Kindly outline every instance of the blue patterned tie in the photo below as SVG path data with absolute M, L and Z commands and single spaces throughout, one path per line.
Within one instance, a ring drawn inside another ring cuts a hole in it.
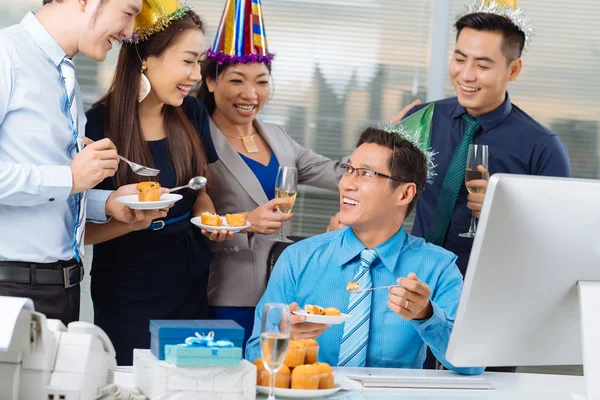
M 363 367 L 366 363 L 370 324 L 372 291 L 357 293 L 351 293 L 347 313 L 351 315 L 352 319 L 345 323 L 338 361 L 338 366 L 356 367 Z M 370 269 L 371 265 L 378 257 L 375 251 L 370 249 L 364 249 L 361 253 L 360 265 L 354 278 L 354 282 L 358 282 L 361 290 L 372 288 L 372 282 Z
M 479 121 L 466 113 L 461 116 L 465 119 L 464 135 L 455 151 L 445 176 L 437 202 L 431 225 L 425 237 L 425 241 L 435 244 L 439 246 L 443 246 L 455 206 L 458 195 L 465 178 L 466 164 L 468 153 L 469 145 L 473 143 L 474 136 L 481 127 Z
M 69 154 L 72 158 L 84 148 L 78 130 L 78 115 L 76 97 L 76 81 L 73 60 L 69 57 L 65 57 L 61 63 L 60 68 L 64 83 L 66 92 L 65 114 L 70 118 L 73 134 L 73 142 L 69 149 Z M 80 262 L 81 246 L 83 240 L 85 227 L 86 195 L 85 191 L 73 195 L 74 205 L 74 211 L 75 215 L 73 248 L 74 256 Z

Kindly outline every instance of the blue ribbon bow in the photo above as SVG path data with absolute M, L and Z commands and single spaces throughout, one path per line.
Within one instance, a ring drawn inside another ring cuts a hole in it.
M 214 332 L 210 331 L 208 335 L 202 335 L 197 332 L 196 331 L 195 336 L 189 337 L 185 339 L 185 344 L 180 344 L 180 346 L 194 347 L 217 348 L 231 348 L 235 347 L 233 343 L 229 339 L 225 339 L 214 341 Z

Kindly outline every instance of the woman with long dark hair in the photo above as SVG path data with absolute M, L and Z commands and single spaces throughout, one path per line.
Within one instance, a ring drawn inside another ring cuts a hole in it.
M 187 95 L 193 85 L 201 80 L 200 60 L 204 52 L 204 25 L 196 14 L 175 0 L 144 2 L 144 8 L 136 20 L 135 43 L 124 43 L 120 52 L 114 80 L 106 95 L 88 112 L 86 136 L 95 141 L 107 136 L 115 143 L 121 155 L 137 163 L 160 169 L 158 180 L 162 187 L 170 188 L 186 184 L 193 176 L 208 176 L 207 164 L 218 160 L 210 136 L 207 111 L 200 101 Z M 214 212 L 213 204 L 204 190 L 197 192 L 188 189 L 161 220 L 153 221 L 160 212 L 129 225 L 110 220 L 107 224 L 88 224 L 85 243 L 94 245 L 91 288 L 96 324 L 107 332 L 117 350 L 117 360 L 120 365 L 131 365 L 133 348 L 148 348 L 150 343 L 149 324 L 150 319 L 199 319 L 208 317 L 207 292 L 208 270 L 211 260 L 211 251 L 201 231 L 190 223 L 190 218 L 206 211 Z M 104 181 L 98 188 L 110 189 L 148 179 L 134 174 L 129 167 L 119 169 L 114 178 Z M 210 240 L 219 241 L 232 238 L 232 234 L 222 231 L 210 234 Z

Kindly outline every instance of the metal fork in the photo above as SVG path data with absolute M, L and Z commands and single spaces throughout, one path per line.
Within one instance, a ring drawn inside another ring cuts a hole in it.
M 389 286 L 379 287 L 367 289 L 363 289 L 355 291 L 350 291 L 350 293 L 361 293 L 369 291 L 377 290 L 382 289 L 388 289 L 392 287 L 400 287 L 397 285 L 391 285 Z
M 160 170 L 144 166 L 133 162 L 119 155 L 119 158 L 123 161 L 127 163 L 131 168 L 134 173 L 141 176 L 157 176 L 160 172 Z
M 157 176 L 160 172 L 160 170 L 144 166 L 133 162 L 119 155 L 120 160 L 126 162 L 131 168 L 134 173 L 141 176 Z M 85 145 L 92 143 L 94 143 L 94 141 L 84 136 L 83 141 Z

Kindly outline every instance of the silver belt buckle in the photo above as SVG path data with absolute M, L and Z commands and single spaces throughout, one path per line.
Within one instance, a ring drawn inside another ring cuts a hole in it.
M 71 283 L 70 280 L 70 272 L 77 268 L 81 268 L 79 264 L 76 264 L 62 269 L 63 270 L 63 274 L 64 288 L 67 289 L 77 285 L 83 280 L 83 269 L 82 267 L 80 271 L 80 275 L 78 278 L 75 283 Z
M 165 226 L 166 225 L 164 220 L 160 220 L 152 222 L 154 223 L 158 223 L 162 225 L 158 227 L 153 229 L 155 231 L 162 230 Z

